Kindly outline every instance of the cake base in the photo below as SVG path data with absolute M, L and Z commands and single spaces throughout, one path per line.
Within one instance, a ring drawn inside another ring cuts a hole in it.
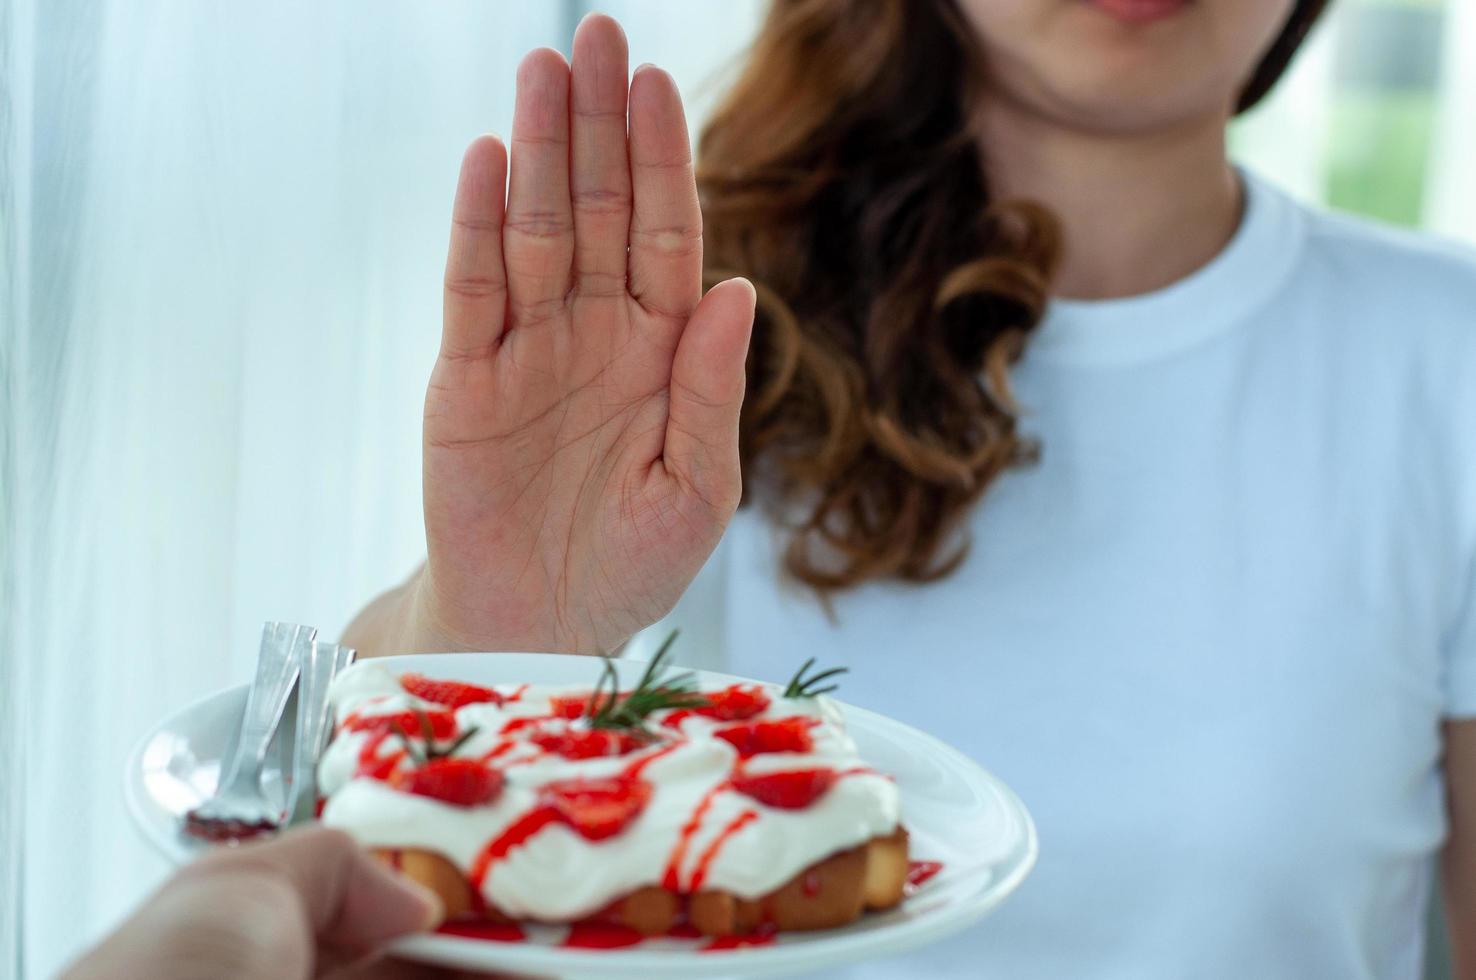
M 750 900 L 720 890 L 702 890 L 688 897 L 653 885 L 639 888 L 591 916 L 589 920 L 627 927 L 645 935 L 663 935 L 685 921 L 703 935 L 713 937 L 747 935 L 759 930 L 799 931 L 832 928 L 854 922 L 864 911 L 889 909 L 902 901 L 908 869 L 908 837 L 900 826 L 894 833 L 836 853 L 809 866 L 771 892 Z M 376 857 L 440 895 L 448 920 L 476 918 L 494 922 L 512 922 L 512 918 L 483 902 L 463 873 L 440 853 L 422 849 L 380 849 L 372 850 Z

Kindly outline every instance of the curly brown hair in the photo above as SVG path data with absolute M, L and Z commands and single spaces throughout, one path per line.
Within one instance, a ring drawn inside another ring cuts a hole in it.
M 789 572 L 822 593 L 882 577 L 925 583 L 947 574 L 961 562 L 969 543 L 958 527 L 973 503 L 1004 470 L 1032 458 L 1035 447 L 1019 433 L 1008 373 L 1044 312 L 1060 250 L 1056 221 L 1038 205 L 991 200 L 970 122 L 983 81 L 976 38 L 953 0 L 774 0 L 740 77 L 700 137 L 698 161 L 708 273 L 713 280 L 740 273 L 755 282 L 760 296 L 741 431 L 747 499 L 759 486 L 774 515 L 791 530 L 783 563 Z M 1242 93 L 1242 110 L 1261 98 L 1284 69 L 1326 0 L 1302 0 Z

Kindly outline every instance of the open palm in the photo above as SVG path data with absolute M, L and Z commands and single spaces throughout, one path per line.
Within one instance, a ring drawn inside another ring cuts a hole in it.
M 755 294 L 743 279 L 726 282 L 701 295 L 701 220 L 682 105 L 670 75 L 644 65 L 627 84 L 626 41 L 614 20 L 596 15 L 582 23 L 574 39 L 572 69 L 554 50 L 534 50 L 519 66 L 511 158 L 494 137 L 479 138 L 466 153 L 457 193 L 446 279 L 442 346 L 427 393 L 424 430 L 424 481 L 428 560 L 422 588 L 439 628 L 461 644 L 492 649 L 599 651 L 611 648 L 667 611 L 714 548 L 740 497 L 737 431 Z

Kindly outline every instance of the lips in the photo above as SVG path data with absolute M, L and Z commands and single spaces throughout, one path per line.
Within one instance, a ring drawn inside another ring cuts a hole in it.
M 1168 18 L 1178 13 L 1188 6 L 1189 0 L 1085 0 L 1089 5 L 1106 14 L 1124 22 L 1137 24 L 1148 23 Z

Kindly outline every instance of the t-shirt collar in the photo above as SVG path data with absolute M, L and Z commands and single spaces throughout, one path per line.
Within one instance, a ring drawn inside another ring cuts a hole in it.
M 1240 176 L 1245 204 L 1240 224 L 1228 244 L 1204 266 L 1164 288 L 1136 296 L 1104 300 L 1052 299 L 1042 323 L 1027 346 L 1027 358 L 1089 366 L 1119 366 L 1160 358 L 1194 347 L 1246 320 L 1282 287 L 1294 267 L 1305 236 L 1304 215 L 1299 205 L 1274 188 L 1242 170 Z

